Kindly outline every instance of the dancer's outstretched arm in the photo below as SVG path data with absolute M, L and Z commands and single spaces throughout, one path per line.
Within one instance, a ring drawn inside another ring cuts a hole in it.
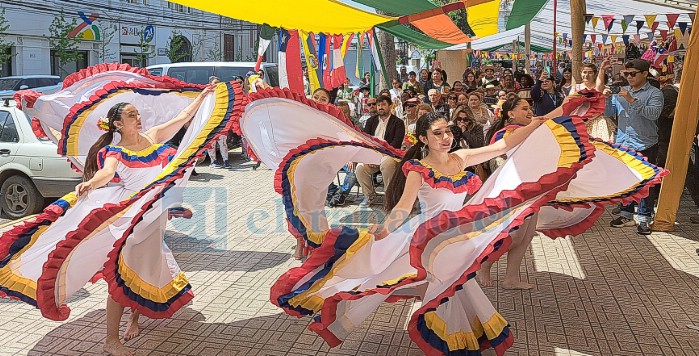
M 369 228 L 369 231 L 375 235 L 376 240 L 382 239 L 392 232 L 399 228 L 409 216 L 416 199 L 418 191 L 422 182 L 421 176 L 419 172 L 410 171 L 407 176 L 404 190 L 399 201 L 386 218 L 383 224 L 379 225 L 374 225 Z
M 104 162 L 103 167 L 97 171 L 91 179 L 85 182 L 78 184 L 75 189 L 75 194 L 79 197 L 89 192 L 90 191 L 103 186 L 109 182 L 114 178 L 118 161 L 113 157 L 107 157 Z
M 215 92 L 215 86 L 208 86 L 197 96 L 193 102 L 189 105 L 173 119 L 165 123 L 153 127 L 144 133 L 154 141 L 152 142 L 164 142 L 168 140 L 176 134 L 184 124 L 190 121 L 201 105 L 205 97 L 210 93 Z
M 514 147 L 521 143 L 537 128 L 544 122 L 548 120 L 549 116 L 541 116 L 539 117 L 534 117 L 529 125 L 517 129 L 503 139 L 484 147 L 473 149 L 463 149 L 453 152 L 456 154 L 464 161 L 465 167 L 476 165 L 487 161 L 504 154 Z

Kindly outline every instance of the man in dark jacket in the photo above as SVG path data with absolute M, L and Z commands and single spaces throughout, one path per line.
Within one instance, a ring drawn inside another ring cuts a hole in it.
M 391 113 L 390 108 L 392 101 L 390 97 L 384 95 L 379 97 L 377 100 L 378 115 L 373 116 L 368 119 L 363 129 L 365 133 L 384 140 L 390 145 L 395 148 L 400 149 L 405 135 L 405 127 L 403 121 Z M 372 177 L 375 173 L 380 171 L 383 179 L 385 191 L 388 187 L 395 171 L 398 167 L 399 162 L 389 157 L 385 157 L 380 165 L 358 163 L 356 170 L 356 175 L 366 199 L 360 204 L 366 206 L 373 204 L 376 199 L 376 193 L 372 184 Z
M 548 77 L 546 72 L 543 70 L 541 75 L 534 85 L 531 90 L 531 98 L 534 103 L 534 112 L 535 116 L 544 116 L 551 112 L 562 104 L 563 100 L 563 95 L 555 90 L 555 81 L 554 77 Z

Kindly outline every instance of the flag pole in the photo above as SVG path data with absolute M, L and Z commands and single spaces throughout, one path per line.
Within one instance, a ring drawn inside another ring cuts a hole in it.
M 557 73 L 557 62 L 556 64 L 557 58 L 557 0 L 553 0 L 553 52 L 552 73 L 550 74 Z

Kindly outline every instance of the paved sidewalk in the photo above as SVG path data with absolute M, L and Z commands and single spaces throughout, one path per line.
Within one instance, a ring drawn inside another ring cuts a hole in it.
M 239 155 L 233 154 L 233 170 L 197 168 L 201 175 L 191 182 L 185 193 L 185 204 L 194 209 L 193 220 L 174 220 L 169 224 L 166 239 L 191 282 L 195 295 L 194 301 L 169 319 L 155 320 L 141 318 L 143 329 L 141 336 L 125 344 L 143 355 L 420 355 L 420 351 L 410 340 L 405 329 L 411 312 L 418 306 L 411 301 L 384 305 L 367 320 L 365 329 L 356 332 L 339 347 L 330 350 L 319 337 L 306 329 L 310 320 L 289 317 L 269 302 L 269 288 L 280 274 L 299 263 L 291 258 L 294 242 L 287 231 L 280 198 L 273 190 L 274 172 L 263 167 L 253 172 L 250 164 L 235 160 Z M 485 288 L 491 300 L 513 327 L 515 343 L 509 355 L 699 355 L 699 333 L 686 325 L 699 325 L 699 225 L 689 224 L 690 202 L 686 199 L 679 214 L 680 224 L 674 234 L 654 233 L 648 237 L 637 235 L 634 228 L 615 229 L 608 226 L 612 216 L 606 213 L 594 228 L 584 235 L 569 239 L 535 238 L 521 271 L 522 276 L 538 286 L 534 291 L 509 291 L 498 288 Z M 105 312 L 106 284 L 101 281 L 82 289 L 69 303 L 73 313 L 66 322 L 54 322 L 43 319 L 38 311 L 20 302 L 0 299 L 0 355 L 99 355 L 105 336 Z M 332 223 L 339 224 L 352 220 L 371 221 L 379 217 L 358 210 L 356 204 L 333 212 Z M 500 262 L 498 275 L 503 276 L 505 263 Z

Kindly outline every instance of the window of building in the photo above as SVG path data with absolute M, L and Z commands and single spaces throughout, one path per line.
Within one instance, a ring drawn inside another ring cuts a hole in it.
M 167 5 L 169 9 L 172 9 L 178 12 L 185 13 L 190 13 L 192 12 L 191 8 L 180 4 L 176 4 L 171 2 L 167 2 Z
M 139 4 L 148 5 L 148 0 L 122 0 L 120 1 L 132 4 Z
M 235 39 L 234 35 L 226 34 L 224 34 L 224 60 L 227 61 L 234 61 L 235 59 Z
M 83 69 L 87 68 L 89 64 L 88 59 L 88 51 L 79 51 L 80 56 L 76 61 L 68 62 L 61 67 L 59 58 L 55 50 L 51 50 L 51 71 L 52 75 L 57 75 L 64 79 L 68 75 Z

